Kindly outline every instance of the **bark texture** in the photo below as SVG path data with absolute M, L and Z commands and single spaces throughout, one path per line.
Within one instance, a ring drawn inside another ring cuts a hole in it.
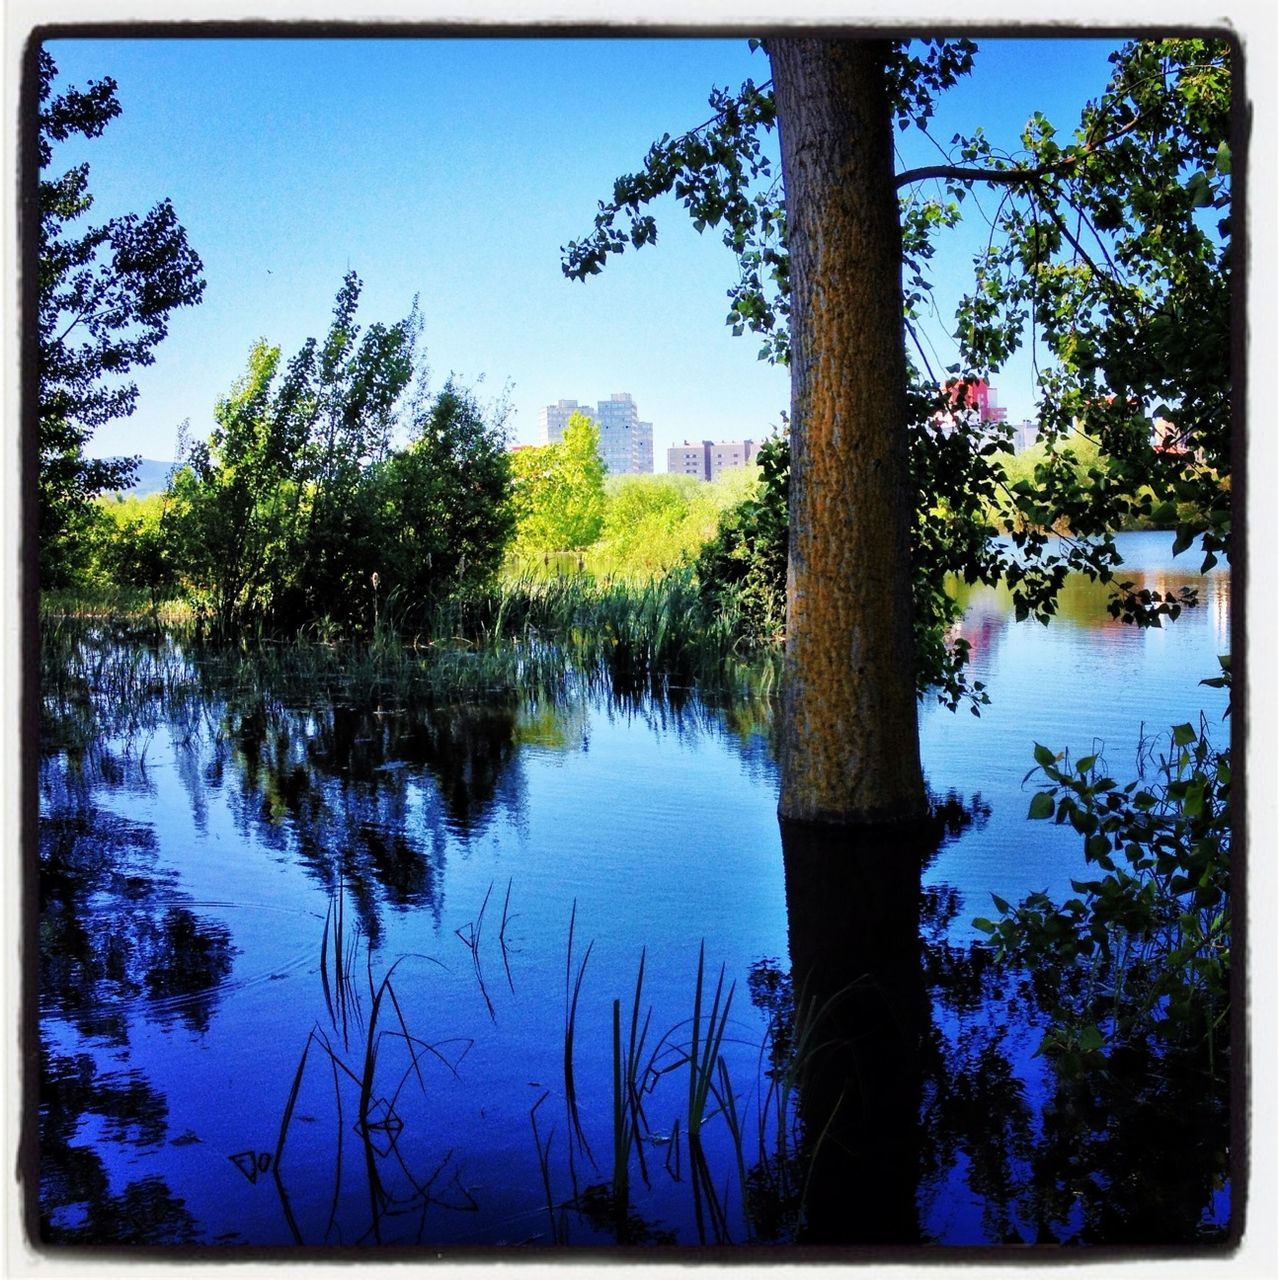
M 781 139 L 792 294 L 792 454 L 786 650 L 784 669 L 780 815 L 809 822 L 859 823 L 917 819 L 926 807 L 919 757 L 911 616 L 910 525 L 914 508 L 908 463 L 901 281 L 901 234 L 893 168 L 890 114 L 884 79 L 886 45 L 880 41 L 781 39 L 769 41 Z

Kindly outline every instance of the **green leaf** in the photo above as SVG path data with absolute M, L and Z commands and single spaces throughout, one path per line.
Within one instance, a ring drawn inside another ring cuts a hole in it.
M 1099 1028 L 1095 1024 L 1083 1029 L 1079 1040 L 1080 1048 L 1086 1052 L 1091 1052 L 1102 1048 L 1105 1042 L 1105 1038 Z
M 995 932 L 996 927 L 994 923 L 987 919 L 979 916 L 972 921 L 974 927 L 984 933 L 991 934 Z
M 1183 799 L 1182 808 L 1184 814 L 1189 818 L 1199 818 L 1203 812 L 1205 791 L 1203 782 L 1199 782 L 1188 787 Z
M 1204 171 L 1198 171 L 1191 176 L 1186 185 L 1186 190 L 1193 207 L 1198 208 L 1205 207 L 1212 203 L 1213 195 L 1208 176 Z
M 1034 747 L 1034 757 L 1038 765 L 1044 767 L 1052 765 L 1055 761 L 1057 757 L 1049 748 L 1037 743 Z
M 1172 731 L 1174 744 L 1179 747 L 1190 745 L 1196 741 L 1197 735 L 1191 724 L 1186 723 L 1173 727 Z
M 1111 852 L 1111 841 L 1106 835 L 1099 833 L 1091 835 L 1087 840 L 1085 848 L 1086 856 L 1092 859 L 1100 858 Z
M 1091 836 L 1097 829 L 1098 822 L 1096 817 L 1093 813 L 1074 807 L 1069 811 L 1069 817 L 1071 824 L 1076 831 L 1082 835 Z
M 1051 817 L 1054 811 L 1054 799 L 1052 793 L 1039 792 L 1031 800 L 1028 812 L 1028 819 L 1043 819 Z
M 991 896 L 994 903 L 998 910 L 1003 914 L 1008 914 L 1010 908 L 1008 902 L 993 892 Z

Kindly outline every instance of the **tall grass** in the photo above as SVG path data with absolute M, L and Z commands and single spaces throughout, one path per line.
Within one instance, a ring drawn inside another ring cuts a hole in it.
M 633 1211 L 635 1176 L 649 1190 L 655 1171 L 688 1186 L 696 1232 L 701 1243 L 728 1244 L 741 1237 L 737 1223 L 744 1224 L 747 1240 L 778 1237 L 766 1224 L 785 1220 L 794 1231 L 803 1211 L 801 1186 L 807 1158 L 800 1139 L 796 1082 L 815 1046 L 812 1033 L 820 1012 L 802 1002 L 794 1024 L 771 1021 L 759 1053 L 759 1067 L 744 1089 L 733 1077 L 728 1051 L 734 990 L 722 966 L 713 986 L 700 946 L 690 1015 L 653 1040 L 653 1009 L 643 1007 L 647 954 L 642 950 L 627 1015 L 622 999 L 611 1000 L 608 1092 L 612 1153 L 609 1183 L 586 1187 L 558 1205 L 552 1189 L 551 1146 L 554 1130 L 544 1136 L 536 1120 L 546 1092 L 531 1109 L 530 1118 L 549 1220 L 556 1243 L 567 1240 L 563 1209 L 576 1209 L 597 1228 L 610 1231 L 618 1243 L 634 1244 L 666 1237 Z M 573 1148 L 584 1143 L 578 1100 L 582 1086 L 570 1072 L 573 1032 L 566 1033 L 566 1094 L 570 1099 L 569 1160 L 571 1176 Z M 578 967 L 574 986 L 571 942 L 566 973 L 567 1028 L 574 1024 L 589 945 Z M 669 1104 L 675 1084 L 682 1100 L 665 1133 L 652 1124 L 655 1111 Z M 665 1162 L 655 1170 L 646 1157 L 646 1146 L 666 1147 Z M 754 1094 L 756 1107 L 741 1105 Z
M 555 702 L 577 688 L 628 698 L 680 696 L 689 689 L 767 701 L 773 695 L 781 658 L 775 648 L 746 642 L 732 599 L 710 610 L 690 570 L 680 569 L 641 584 L 577 577 L 509 579 L 438 602 L 427 611 L 407 609 L 394 595 L 386 601 L 379 624 L 364 636 L 342 635 L 322 624 L 285 639 L 258 625 L 231 640 L 211 641 L 191 618 L 177 618 L 166 628 L 138 612 L 111 615 L 58 607 L 48 599 L 42 612 L 41 677 L 47 714 L 46 741 L 67 737 L 83 744 L 98 730 L 133 738 L 194 697 L 213 698 L 233 689 L 240 698 L 259 696 L 297 706 L 329 701 L 396 707 L 413 700 L 444 703 L 509 698 Z
M 660 1178 L 687 1191 L 696 1239 L 709 1245 L 783 1238 L 799 1225 L 807 1158 L 799 1133 L 796 1082 L 804 1067 L 822 1011 L 798 998 L 794 1019 L 780 1004 L 759 1047 L 758 1067 L 741 1078 L 744 1046 L 732 1037 L 735 986 L 722 965 L 714 978 L 700 945 L 688 1015 L 656 1037 L 653 1008 L 645 998 L 650 956 L 642 949 L 630 994 L 609 1002 L 608 1049 L 589 1055 L 608 1069 L 607 1079 L 580 1079 L 574 1063 L 593 941 L 581 947 L 574 903 L 565 955 L 564 1065 L 569 1127 L 544 1126 L 550 1089 L 543 1089 L 528 1113 L 547 1228 L 554 1244 L 568 1244 L 570 1213 L 625 1244 L 674 1242 L 674 1234 L 637 1213 Z M 455 1078 L 474 1041 L 464 1038 L 428 1039 L 410 1025 L 397 977 L 406 954 L 377 978 L 367 937 L 345 938 L 340 886 L 320 933 L 321 984 L 331 1019 L 344 1035 L 339 1043 L 316 1024 L 307 1036 L 285 1098 L 272 1164 L 286 1221 L 300 1244 L 305 1236 L 289 1198 L 289 1141 L 300 1111 L 317 1112 L 315 1088 L 331 1076 L 335 1147 L 334 1184 L 325 1240 L 334 1239 L 341 1205 L 369 1224 L 361 1239 L 376 1243 L 388 1236 L 390 1221 L 437 1206 L 471 1211 L 477 1203 L 455 1178 L 457 1194 L 444 1201 L 435 1183 L 454 1153 L 452 1149 L 425 1176 L 399 1140 L 402 1127 L 411 1128 L 420 1147 L 424 1129 L 406 1094 L 428 1095 L 430 1062 L 441 1063 Z M 612 1160 L 600 1170 L 609 1180 L 579 1187 L 574 1154 L 585 1154 L 595 1168 L 587 1137 L 588 1118 L 609 1130 Z M 475 922 L 458 932 L 479 942 L 491 886 Z M 343 1140 L 349 1129 L 357 1135 L 350 1168 L 343 1165 Z M 557 1197 L 555 1183 L 567 1165 L 572 1194 Z M 666 1147 L 665 1163 L 654 1162 L 651 1151 Z M 350 1004 L 343 1023 L 337 991 Z M 347 1039 L 347 1025 L 360 1027 L 360 1036 Z M 321 1131 L 307 1125 L 312 1144 Z M 654 1126 L 665 1113 L 671 1124 Z
M 325 920 L 321 945 L 323 986 L 332 1017 L 337 1003 L 331 990 L 345 986 L 353 1020 L 365 1031 L 353 1059 L 347 1058 L 346 1013 L 343 1014 L 343 1052 L 338 1051 L 318 1025 L 308 1033 L 286 1098 L 271 1165 L 285 1218 L 297 1244 L 305 1240 L 292 1208 L 283 1170 L 286 1146 L 313 1047 L 329 1062 L 333 1080 L 335 1117 L 335 1185 L 326 1238 L 334 1228 L 341 1199 L 345 1107 L 343 1103 L 343 1085 L 356 1092 L 354 1129 L 360 1141 L 369 1205 L 369 1226 L 364 1238 L 382 1244 L 383 1222 L 388 1215 L 421 1212 L 439 1201 L 433 1194 L 433 1183 L 450 1156 L 427 1178 L 409 1168 L 398 1146 L 403 1125 L 398 1112 L 404 1090 L 413 1080 L 424 1094 L 427 1086 L 421 1065 L 426 1058 L 438 1061 L 454 1076 L 474 1041 L 458 1038 L 430 1042 L 411 1032 L 392 976 L 408 954 L 393 962 L 379 981 L 374 978 L 372 951 L 365 945 L 368 1013 L 363 1012 L 358 985 L 352 979 L 360 935 L 346 949 L 341 946 L 341 892 Z M 407 1059 L 384 1071 L 387 1041 L 401 1046 Z M 387 1176 L 393 1158 L 408 1190 L 391 1188 Z M 331 949 L 336 960 L 333 988 L 326 976 L 324 956 Z M 476 1210 L 477 1203 L 463 1190 L 464 1203 L 448 1207 Z
M 576 899 L 571 909 L 566 956 L 565 987 L 565 1015 L 563 1049 L 563 1065 L 565 1094 L 571 1137 L 576 1140 L 578 1147 L 594 1163 L 581 1121 L 578 1105 L 574 1060 L 574 1047 L 576 1036 L 578 1007 L 587 964 L 595 941 L 588 943 L 579 964 L 575 981 L 573 976 L 574 930 L 576 919 Z

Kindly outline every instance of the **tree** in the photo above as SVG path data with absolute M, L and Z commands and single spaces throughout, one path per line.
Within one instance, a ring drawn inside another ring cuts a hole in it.
M 338 290 L 332 323 L 322 344 L 311 337 L 283 367 L 280 348 L 261 340 L 251 349 L 245 374 L 216 406 L 214 431 L 190 450 L 189 465 L 175 481 L 185 568 L 196 591 L 204 594 L 219 626 L 230 631 L 252 615 L 287 622 L 363 615 L 370 600 L 372 530 L 380 526 L 369 481 L 376 466 L 387 458 L 402 399 L 413 378 L 416 341 L 421 327 L 417 309 L 395 325 L 373 324 L 363 334 L 355 319 L 362 283 L 350 272 Z
M 170 493 L 161 492 L 141 498 L 116 495 L 115 500 L 102 501 L 105 516 L 95 558 L 100 572 L 111 584 L 147 590 L 154 617 L 161 602 L 178 594 L 179 585 Z
M 406 448 L 392 454 L 371 476 L 372 508 L 377 511 L 377 529 L 367 558 L 379 567 L 380 589 L 388 597 L 398 590 L 404 608 L 417 605 L 452 589 L 486 580 L 496 572 L 515 527 L 515 517 L 510 504 L 510 468 L 503 417 L 489 418 L 473 394 L 449 380 L 435 398 L 417 407 L 411 415 L 414 437 Z
M 416 306 L 396 325 L 373 324 L 362 334 L 355 321 L 361 281 L 349 273 L 338 292 L 332 323 L 323 343 L 309 338 L 286 365 L 278 347 L 261 340 L 252 347 L 245 373 L 218 404 L 209 440 L 196 444 L 172 485 L 179 562 L 189 589 L 225 633 L 253 618 L 286 625 L 328 619 L 341 624 L 367 624 L 393 592 L 402 613 L 420 607 L 437 595 L 483 579 L 496 571 L 513 527 L 503 415 L 488 416 L 471 392 L 450 381 L 433 397 L 421 382 L 411 396 L 420 321 Z M 403 422 L 411 435 L 404 448 L 392 448 L 392 433 Z
M 391 326 L 376 322 L 363 332 L 355 320 L 362 284 L 355 272 L 348 272 L 336 297 L 332 323 L 322 345 L 310 338 L 290 364 L 280 390 L 276 413 L 281 440 L 298 448 L 297 473 L 307 497 L 307 515 L 299 551 L 299 571 L 290 607 L 296 615 L 312 618 L 342 610 L 363 597 L 374 568 L 363 554 L 362 538 L 371 513 L 361 507 L 368 467 L 386 459 L 403 400 L 413 381 L 416 347 L 422 325 L 416 298 L 408 316 Z
M 598 576 L 637 581 L 650 580 L 696 558 L 704 544 L 714 535 L 720 515 L 758 488 L 757 468 L 750 466 L 728 470 L 710 484 L 691 475 L 665 474 L 628 474 L 607 478 L 605 486 L 606 506 L 601 534 L 587 558 L 588 567 Z
M 917 741 L 910 593 L 891 581 L 910 561 L 910 526 L 913 510 L 905 425 L 907 415 L 901 293 L 902 240 L 894 188 L 885 46 L 875 41 L 785 40 L 771 45 L 786 195 L 791 299 L 792 438 L 787 634 L 784 664 L 780 813 L 789 818 L 811 820 L 918 818 L 926 808 Z
M 142 216 L 127 213 L 80 232 L 74 225 L 92 208 L 88 164 L 78 164 L 57 177 L 49 176 L 55 145 L 77 135 L 95 139 L 121 110 L 114 81 L 108 78 L 53 96 L 57 67 L 47 50 L 40 50 L 38 66 L 40 97 L 37 126 L 39 236 L 37 391 L 38 493 L 41 580 L 46 586 L 65 585 L 74 575 L 79 543 L 93 518 L 92 500 L 99 493 L 128 484 L 136 464 L 134 459 L 94 460 L 83 453 L 96 427 L 134 412 L 139 388 L 125 378 L 134 367 L 152 364 L 156 345 L 166 336 L 170 311 L 198 302 L 204 290 L 202 265 L 167 199 Z
M 517 514 L 517 544 L 528 550 L 544 552 L 585 549 L 600 536 L 605 510 L 604 484 L 605 467 L 599 453 L 599 426 L 588 416 L 579 412 L 569 417 L 561 441 L 517 452 L 513 461 L 514 496 Z
M 173 480 L 180 558 L 188 580 L 206 600 L 219 629 L 228 633 L 249 615 L 268 613 L 293 574 L 300 522 L 296 454 L 280 440 L 280 397 L 272 392 L 281 357 L 280 348 L 260 339 L 251 349 L 245 373 L 214 409 L 215 425 L 208 441 L 193 445 L 188 463 Z
M 1087 104 L 1073 142 L 1060 147 L 1043 116 L 1032 117 L 1021 158 L 996 156 L 980 135 L 959 140 L 944 164 L 895 174 L 891 162 L 891 125 L 927 127 L 934 96 L 970 70 L 975 47 L 967 40 L 906 46 L 875 41 L 770 40 L 773 84 L 712 93 L 713 119 L 651 148 L 641 172 L 619 179 L 590 236 L 566 249 L 565 273 L 580 279 L 599 271 L 609 255 L 656 240 L 656 221 L 640 209 L 661 193 L 675 192 L 701 228 L 719 224 L 741 267 L 728 322 L 764 335 L 764 353 L 793 365 L 786 699 L 780 811 L 784 817 L 851 822 L 909 819 L 923 807 L 914 725 L 904 707 L 912 679 L 910 611 L 936 642 L 922 647 L 953 706 L 963 691 L 963 649 L 947 650 L 940 637 L 955 611 L 942 585 L 948 571 L 977 582 L 1010 581 L 1019 615 L 1048 620 L 1071 569 L 1111 582 L 1118 559 L 1110 533 L 1128 516 L 1189 500 L 1200 515 L 1180 528 L 1175 548 L 1200 536 L 1207 560 L 1226 547 L 1229 528 L 1230 367 L 1225 340 L 1230 292 L 1230 223 L 1200 213 L 1230 204 L 1230 70 L 1223 42 L 1180 40 L 1130 43 L 1112 57 L 1117 69 L 1099 102 Z M 952 384 L 989 375 L 1022 340 L 1028 316 L 1047 334 L 1056 363 L 1040 376 L 1041 418 L 1055 447 L 1032 485 L 1004 485 L 997 458 L 1012 447 L 969 423 L 941 426 L 935 412 L 949 407 L 937 374 L 905 360 L 904 341 L 929 290 L 928 266 L 937 233 L 956 222 L 967 189 L 981 182 L 1003 193 L 993 245 L 976 262 L 975 290 L 961 308 L 962 363 L 949 371 Z M 1184 602 L 1118 586 L 1112 609 L 1133 621 L 1157 625 Z M 781 138 L 785 207 L 780 206 L 759 136 L 777 124 Z M 1080 478 L 1070 441 L 1082 429 L 1101 438 L 1106 458 Z M 1178 450 L 1151 449 L 1148 417 L 1154 410 L 1174 420 Z M 944 199 L 921 196 L 925 183 L 943 183 Z M 1012 550 L 995 539 L 1001 523 L 1013 532 Z M 1051 533 L 1064 522 L 1073 532 L 1063 545 Z

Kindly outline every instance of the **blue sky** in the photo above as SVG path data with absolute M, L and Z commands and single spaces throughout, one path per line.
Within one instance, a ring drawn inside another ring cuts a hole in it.
M 638 167 L 650 142 L 706 120 L 709 87 L 768 78 L 768 62 L 742 39 L 104 39 L 51 41 L 63 86 L 112 75 L 124 110 L 100 139 L 63 146 L 54 167 L 89 160 L 96 218 L 144 208 L 169 195 L 206 269 L 203 304 L 176 314 L 153 367 L 140 371 L 137 413 L 98 431 L 91 452 L 173 458 L 178 423 L 189 418 L 193 437 L 208 432 L 215 402 L 242 371 L 251 342 L 264 336 L 291 354 L 307 336 L 324 332 L 342 275 L 350 267 L 365 281 L 361 319 L 394 322 L 420 297 L 426 355 L 436 387 L 451 372 L 492 399 L 509 389 L 513 439 L 535 441 L 539 406 L 563 397 L 591 401 L 629 390 L 654 428 L 656 469 L 664 470 L 666 447 L 683 439 L 762 437 L 789 405 L 786 373 L 758 361 L 755 337 L 734 338 L 723 322 L 736 266 L 713 229 L 698 237 L 674 200 L 658 205 L 659 243 L 617 258 L 584 285 L 561 275 L 560 247 L 585 233 L 616 175 Z M 1015 148 L 1022 123 L 1038 108 L 1069 134 L 1082 102 L 1104 88 L 1113 40 L 1041 39 L 982 41 L 976 72 L 942 99 L 931 132 L 943 144 L 980 124 L 997 144 Z M 948 362 L 949 304 L 986 229 L 978 219 L 939 262 L 938 293 L 945 315 L 931 336 L 941 365 Z M 995 380 L 1013 419 L 1033 414 L 1033 372 L 1022 358 Z M 899 136 L 903 168 L 939 158 L 929 141 L 913 129 Z

